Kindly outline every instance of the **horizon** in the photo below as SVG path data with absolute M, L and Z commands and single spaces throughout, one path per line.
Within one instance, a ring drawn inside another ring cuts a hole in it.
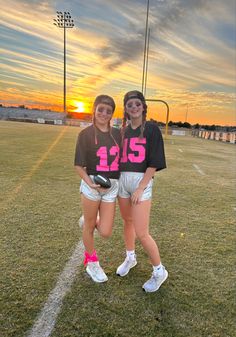
M 63 30 L 53 25 L 57 11 L 70 11 L 75 24 L 74 29 L 67 29 L 67 104 L 68 112 L 83 112 L 90 113 L 93 101 L 97 95 L 104 93 L 110 95 L 115 99 L 117 106 L 114 117 L 121 117 L 123 112 L 122 99 L 125 92 L 136 89 L 141 91 L 145 26 L 147 1 L 122 0 L 118 2 L 114 0 L 93 0 L 88 3 L 67 1 L 66 6 L 63 1 L 19 0 L 10 0 L 2 4 L 2 21 L 0 31 L 2 41 L 1 56 L 2 77 L 0 94 L 1 98 L 0 103 L 4 105 L 24 105 L 29 108 L 62 112 L 63 108 Z M 235 102 L 235 79 L 236 75 L 235 62 L 235 35 L 236 27 L 235 12 L 236 6 L 233 0 L 225 2 L 214 0 L 214 7 L 211 0 L 202 1 L 188 0 L 150 0 L 149 22 L 151 34 L 150 38 L 146 97 L 164 100 L 170 105 L 170 120 L 186 122 L 191 124 L 220 125 L 226 126 L 236 125 Z M 150 118 L 165 122 L 165 107 L 160 103 L 148 102 Z
M 196 125 L 199 125 L 199 127 L 205 127 L 203 126 L 213 127 L 211 126 L 226 128 L 236 128 L 236 123 L 235 125 L 215 124 L 202 124 L 196 123 L 192 124 L 188 122 L 183 122 L 179 120 L 173 120 L 169 119 L 168 123 L 172 123 L 175 125 L 179 123 L 185 124 L 186 123 L 190 125 L 192 127 Z M 10 108 L 14 109 L 31 110 L 37 110 L 41 112 L 49 112 L 61 114 L 65 113 L 61 111 L 52 110 L 48 109 L 47 110 L 38 108 L 30 108 L 26 106 L 25 107 L 17 106 L 4 106 L 0 104 L 0 109 L 3 108 L 10 109 Z M 91 112 L 85 113 L 87 112 L 80 112 L 76 113 L 72 111 L 73 112 L 67 112 L 67 115 L 72 116 L 69 118 L 74 118 L 79 120 L 88 120 L 83 118 L 84 117 L 89 115 L 93 116 Z M 166 122 L 160 121 L 156 119 L 151 118 L 147 118 L 147 120 L 153 120 L 158 123 L 162 125 L 166 125 Z M 113 116 L 112 119 L 122 119 L 122 117 L 117 117 Z M 169 125 L 170 128 L 173 125 Z

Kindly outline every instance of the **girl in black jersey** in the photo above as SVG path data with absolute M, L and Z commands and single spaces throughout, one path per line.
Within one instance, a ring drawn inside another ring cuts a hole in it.
M 124 223 L 124 238 L 126 249 L 126 256 L 125 260 L 117 269 L 116 273 L 121 276 L 125 276 L 137 263 L 135 252 L 135 237 L 139 240 L 147 253 L 153 266 L 153 272 L 151 277 L 148 281 L 144 283 L 143 288 L 146 292 L 153 292 L 159 289 L 160 285 L 168 278 L 168 272 L 161 263 L 158 246 L 149 233 L 149 221 L 151 204 L 153 177 L 156 171 L 166 168 L 163 140 L 161 133 L 157 125 L 146 121 L 147 106 L 143 94 L 138 91 L 130 91 L 124 97 L 124 109 L 122 150 L 122 154 L 120 162 L 120 168 L 121 174 L 119 182 L 119 204 L 121 213 Z M 128 119 L 130 121 L 129 125 L 125 126 Z
M 80 132 L 78 138 L 75 154 L 75 166 L 78 173 L 82 180 L 80 189 L 82 202 L 83 216 L 81 219 L 83 223 L 83 241 L 85 248 L 85 256 L 84 263 L 86 266 L 86 271 L 95 282 L 103 282 L 107 281 L 107 277 L 100 265 L 99 260 L 94 245 L 94 234 L 95 226 L 103 237 L 109 237 L 111 234 L 115 211 L 115 202 L 118 192 L 119 166 L 119 157 L 121 137 L 120 130 L 110 127 L 110 122 L 115 109 L 115 104 L 113 99 L 106 95 L 100 95 L 95 100 L 93 107 L 93 124 Z M 111 183 L 111 187 L 107 189 L 103 188 L 99 185 L 94 183 L 94 176 L 98 174 L 110 179 Z

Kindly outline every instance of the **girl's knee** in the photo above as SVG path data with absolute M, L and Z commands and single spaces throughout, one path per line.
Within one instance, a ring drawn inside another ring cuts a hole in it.
M 125 227 L 126 226 L 133 226 L 133 224 L 132 217 L 126 217 L 124 218 L 123 219 Z
M 107 238 L 111 237 L 112 231 L 112 229 L 103 229 L 99 228 L 99 233 L 102 237 L 106 239 Z
M 106 223 L 102 221 L 101 220 L 98 226 L 97 224 L 97 229 L 100 235 L 104 238 L 109 238 L 111 236 L 112 232 L 112 221 L 110 224 L 106 222 Z
M 138 233 L 136 232 L 137 239 L 142 243 L 145 243 L 150 240 L 151 237 L 150 237 L 149 233 Z
M 93 232 L 95 228 L 96 224 L 94 221 L 95 220 L 87 220 L 86 218 L 86 220 L 83 227 L 84 227 L 85 230 L 89 232 Z

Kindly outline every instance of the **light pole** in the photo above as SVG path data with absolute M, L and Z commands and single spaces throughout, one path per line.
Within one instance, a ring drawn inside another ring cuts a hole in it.
M 146 21 L 145 37 L 144 50 L 143 68 L 142 85 L 142 92 L 146 97 L 147 76 L 148 70 L 149 50 L 150 34 L 150 28 L 148 28 L 149 14 L 149 0 L 147 0 L 147 4 Z
M 148 32 L 147 44 L 146 53 L 146 57 L 145 72 L 144 87 L 144 96 L 146 96 L 146 92 L 147 80 L 148 67 L 149 51 L 149 47 L 150 33 L 150 29 L 149 27 Z
M 69 12 L 58 12 L 57 10 L 57 19 L 54 19 L 54 25 L 55 25 L 60 28 L 63 28 L 64 30 L 64 113 L 66 114 L 66 91 L 66 29 L 69 28 L 73 28 L 74 26 L 74 22 L 72 18 L 71 20 L 71 16 Z
M 185 124 L 187 122 L 188 114 L 188 103 L 186 103 L 187 107 L 186 108 L 185 120 Z
M 143 70 L 142 83 L 142 92 L 146 97 L 147 76 L 148 70 L 149 47 L 150 37 L 150 28 L 148 28 L 149 12 L 149 0 L 147 0 L 147 4 L 146 21 L 145 37 L 144 50 Z M 167 102 L 163 100 L 157 99 L 145 99 L 146 101 L 159 102 L 164 103 L 167 109 L 166 114 L 166 120 L 165 135 L 167 138 L 168 132 L 169 112 L 169 106 Z
M 145 36 L 144 53 L 143 67 L 142 84 L 142 94 L 144 91 L 145 73 L 147 58 L 147 54 L 146 56 L 147 50 L 147 46 L 148 30 L 148 26 L 149 10 L 149 0 L 147 0 L 147 4 L 146 21 Z

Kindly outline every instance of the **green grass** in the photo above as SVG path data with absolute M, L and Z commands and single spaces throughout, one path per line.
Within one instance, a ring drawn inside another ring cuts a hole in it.
M 56 337 L 114 337 L 137 337 L 141 336 L 160 337 L 235 337 L 235 328 L 234 324 L 235 310 L 234 302 L 235 296 L 234 278 L 235 252 L 235 216 L 236 212 L 235 183 L 235 145 L 188 137 L 169 137 L 165 142 L 168 169 L 157 174 L 155 178 L 153 202 L 150 227 L 153 237 L 157 240 L 163 261 L 169 272 L 169 278 L 157 293 L 145 294 L 140 288 L 150 275 L 151 266 L 141 246 L 137 244 L 138 265 L 124 278 L 120 278 L 115 275 L 116 267 L 122 262 L 124 255 L 124 246 L 122 238 L 122 222 L 117 208 L 113 237 L 106 241 L 96 236 L 96 246 L 103 266 L 109 278 L 106 284 L 95 284 L 86 276 L 82 264 L 70 291 L 64 299 L 62 308 L 51 336 Z M 6 122 L 0 121 L 0 153 L 1 171 L 0 176 L 1 192 L 0 201 L 1 223 L 1 253 L 0 257 L 1 269 L 1 309 L 0 324 L 2 337 L 21 337 L 26 336 L 74 249 L 81 237 L 78 221 L 81 211 L 79 191 L 79 179 L 74 172 L 73 165 L 75 143 L 79 128 L 68 127 L 63 136 L 35 171 L 31 170 L 39 161 L 64 128 L 57 126 Z M 197 164 L 206 175 L 201 175 L 194 169 L 193 164 Z

